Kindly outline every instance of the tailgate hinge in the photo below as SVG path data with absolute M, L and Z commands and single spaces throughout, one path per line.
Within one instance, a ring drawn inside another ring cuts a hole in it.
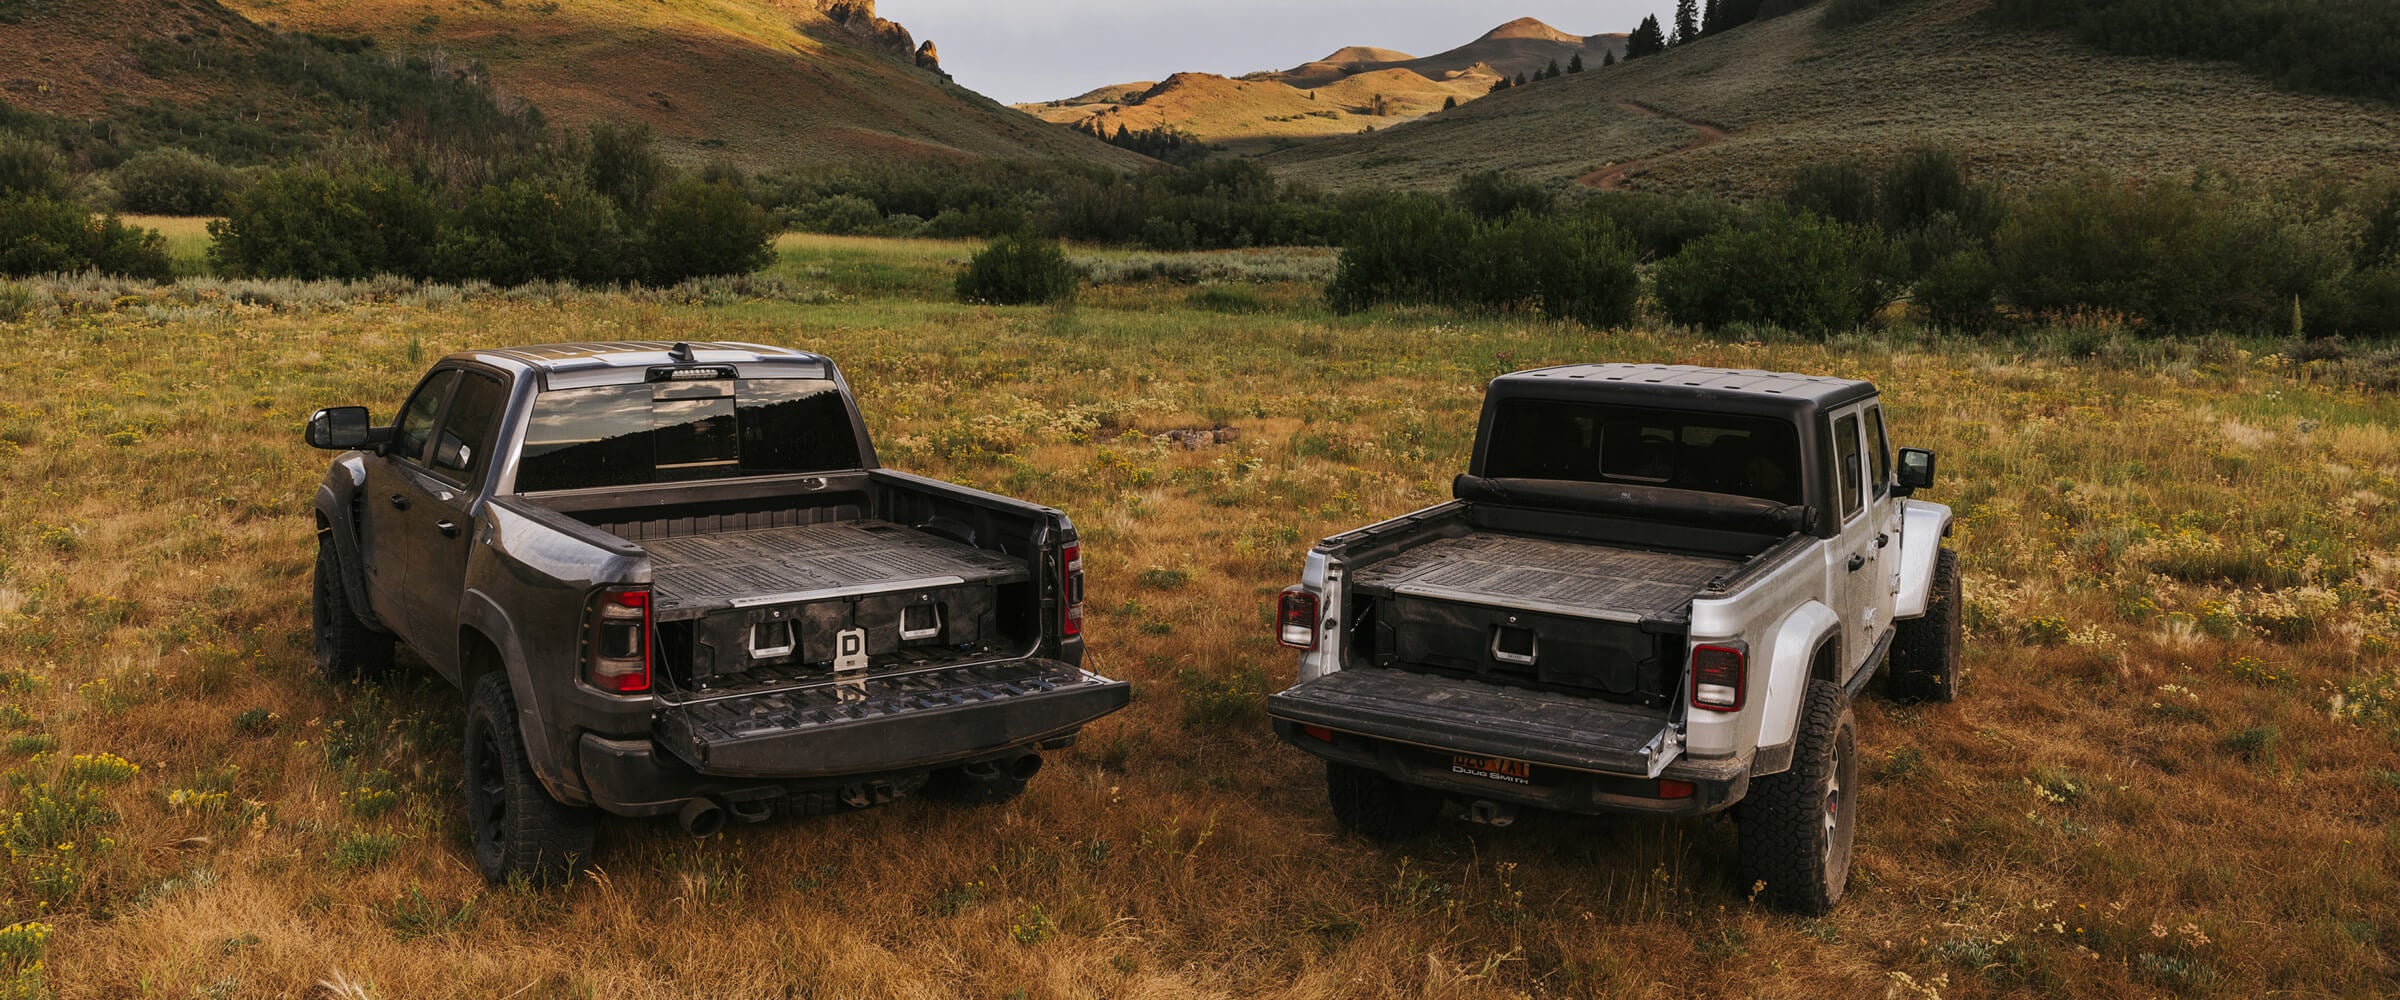
M 1645 759 L 1649 778 L 1655 779 L 1679 756 L 1684 744 L 1683 734 L 1671 727 L 1661 731 L 1641 751 Z

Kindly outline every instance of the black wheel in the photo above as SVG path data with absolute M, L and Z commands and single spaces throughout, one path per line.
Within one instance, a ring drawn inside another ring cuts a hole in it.
M 312 624 L 314 659 L 323 678 L 336 685 L 379 678 L 389 673 L 393 665 L 394 637 L 367 627 L 352 608 L 341 575 L 341 570 L 330 541 L 320 536 L 313 583 Z
M 1741 806 L 1738 846 L 1744 888 L 1758 891 L 1776 909 L 1811 916 L 1823 916 L 1842 898 L 1851 858 L 1855 826 L 1856 776 L 1854 721 L 1847 697 L 1839 685 L 1815 680 L 1809 686 L 1791 768 L 1785 772 L 1756 779 Z
M 1959 657 L 1963 641 L 1961 581 L 1956 553 L 1944 547 L 1937 555 L 1926 612 L 1922 618 L 1898 623 L 1885 690 L 1895 699 L 1912 702 L 1952 702 L 1956 696 Z
M 1416 837 L 1430 830 L 1439 817 L 1443 799 L 1433 793 L 1404 784 L 1372 770 L 1328 762 L 1326 774 L 1328 793 L 1334 817 L 1341 826 L 1379 842 L 1397 842 Z
M 598 816 L 593 809 L 563 805 L 550 798 L 532 769 L 517 721 L 516 708 L 506 675 L 496 672 L 481 677 L 470 697 L 465 726 L 465 802 L 477 866 L 488 880 L 497 883 L 519 875 L 540 887 L 570 881 L 590 856 Z

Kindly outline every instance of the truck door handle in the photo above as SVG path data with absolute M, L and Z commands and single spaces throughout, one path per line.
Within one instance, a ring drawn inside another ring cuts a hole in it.
M 394 509 L 405 510 L 410 509 L 411 503 L 404 495 L 399 494 L 394 494 L 389 497 L 389 502 Z
M 1854 554 L 1848 558 L 1847 567 L 1848 571 L 1855 572 L 1859 570 L 1864 566 L 1866 559 L 1863 554 Z
M 1888 546 L 1890 539 L 1889 534 L 1879 534 L 1876 538 L 1876 548 L 1882 549 Z
M 457 538 L 461 532 L 459 526 L 455 521 L 445 520 L 436 524 L 436 528 L 445 538 Z

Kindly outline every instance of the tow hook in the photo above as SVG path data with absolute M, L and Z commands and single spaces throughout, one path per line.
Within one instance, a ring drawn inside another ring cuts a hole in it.
M 1506 828 L 1516 821 L 1518 810 L 1517 805 L 1487 800 L 1477 800 L 1468 805 L 1465 817 L 1471 822 L 1496 828 Z

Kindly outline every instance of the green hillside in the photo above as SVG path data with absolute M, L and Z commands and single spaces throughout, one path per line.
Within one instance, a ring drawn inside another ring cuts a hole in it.
M 2077 43 L 2064 34 L 2006 26 L 1990 16 L 1992 0 L 1913 0 L 1861 25 L 1826 27 L 1822 8 L 1745 26 L 1659 55 L 1512 90 L 1400 127 L 1284 151 L 1265 160 L 1280 174 L 1331 187 L 1446 187 L 1465 171 L 1498 168 L 1539 178 L 1637 189 L 1752 193 L 1779 188 L 1795 164 L 1852 155 L 1876 159 L 1925 140 L 1955 145 L 1982 175 L 2008 182 L 2094 168 L 2131 175 L 2182 174 L 2205 164 L 2247 178 L 2369 173 L 2400 161 L 2400 108 L 2381 101 L 2290 93 L 2236 65 L 2110 54 Z M 1706 127 L 1724 131 L 1723 141 L 1707 141 Z

